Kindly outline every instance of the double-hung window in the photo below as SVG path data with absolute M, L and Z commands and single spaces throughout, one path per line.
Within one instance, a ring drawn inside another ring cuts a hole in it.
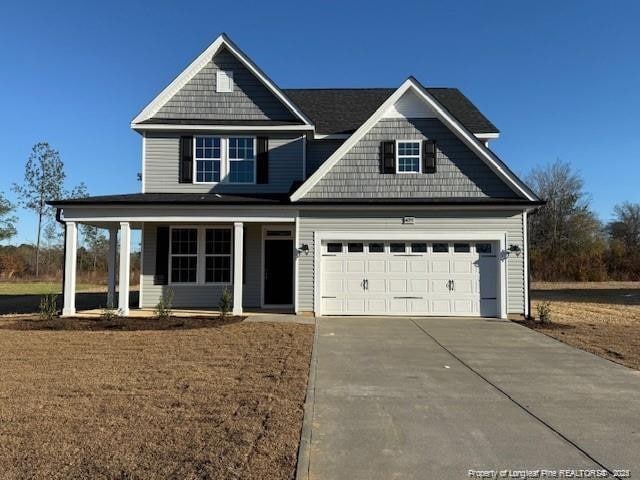
M 229 170 L 228 179 L 230 183 L 255 183 L 255 138 L 251 137 L 230 137 L 228 140 L 228 159 Z
M 255 183 L 256 160 L 255 156 L 256 144 L 256 137 L 228 137 L 206 136 L 195 136 L 194 141 L 194 155 L 195 183 L 217 183 L 221 182 L 230 183 L 251 184 Z
M 176 228 L 171 230 L 170 254 L 171 280 L 172 283 L 197 283 L 197 265 L 198 251 L 197 246 L 198 230 L 195 228 Z
M 195 178 L 197 183 L 215 183 L 220 182 L 221 176 L 221 138 L 217 137 L 195 137 L 195 157 L 194 155 L 196 173 Z
M 205 283 L 231 283 L 231 230 L 228 228 L 207 228 L 205 234 Z
M 421 173 L 421 141 L 407 141 L 399 140 L 397 143 L 397 161 L 396 163 L 397 173 Z

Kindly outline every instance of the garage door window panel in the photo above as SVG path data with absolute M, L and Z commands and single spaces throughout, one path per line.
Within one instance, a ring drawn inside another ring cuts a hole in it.
M 454 243 L 454 252 L 459 253 L 469 253 L 470 251 L 470 244 L 466 243 Z
M 405 253 L 406 251 L 406 247 L 405 243 L 390 243 L 390 252 L 393 253 Z
M 338 243 L 334 242 L 332 243 L 328 243 L 327 246 L 327 253 L 342 253 L 343 249 L 343 247 L 342 243 Z
M 412 243 L 411 246 L 411 252 L 414 253 L 426 253 L 427 251 L 427 244 L 425 243 Z
M 364 251 L 364 244 L 362 243 L 348 243 L 347 247 L 349 253 L 363 253 Z
M 449 249 L 449 247 L 448 243 L 433 243 L 432 250 L 433 248 L 433 253 L 448 253 Z

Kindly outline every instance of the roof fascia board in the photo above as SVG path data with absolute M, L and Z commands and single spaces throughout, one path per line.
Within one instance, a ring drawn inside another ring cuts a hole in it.
M 223 33 L 163 90 L 132 120 L 132 129 L 137 124 L 150 118 L 157 113 L 162 106 L 171 98 L 209 62 L 221 48 L 225 47 L 248 69 L 297 117 L 306 125 L 313 125 L 310 120 L 275 84 L 268 76 Z
M 196 130 L 213 131 L 217 130 L 226 131 L 314 131 L 313 125 L 264 125 L 260 126 L 242 125 L 193 125 L 171 124 L 135 124 L 131 123 L 131 128 L 140 132 L 156 130 L 164 131 L 179 130 Z
M 470 132 L 464 127 L 440 105 L 438 101 L 425 90 L 413 77 L 409 77 L 374 113 L 369 119 L 360 126 L 356 132 L 337 149 L 299 189 L 294 192 L 290 198 L 292 202 L 298 201 L 308 193 L 328 172 L 382 117 L 385 111 L 397 101 L 407 90 L 412 89 L 432 108 L 440 120 L 451 129 L 456 136 L 472 150 L 476 152 L 495 173 L 529 200 L 534 201 L 538 199 L 521 187 L 513 175 L 502 167 L 496 157 Z

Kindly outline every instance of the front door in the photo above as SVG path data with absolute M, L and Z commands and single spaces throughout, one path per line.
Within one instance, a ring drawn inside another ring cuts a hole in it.
M 264 242 L 264 305 L 291 305 L 293 302 L 293 263 L 294 259 L 293 250 L 293 239 L 270 239 L 266 238 Z

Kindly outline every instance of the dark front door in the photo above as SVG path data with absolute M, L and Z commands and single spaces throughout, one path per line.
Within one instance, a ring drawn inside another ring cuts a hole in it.
M 293 303 L 293 240 L 271 240 L 267 239 L 264 243 L 264 304 L 269 305 L 289 305 Z

